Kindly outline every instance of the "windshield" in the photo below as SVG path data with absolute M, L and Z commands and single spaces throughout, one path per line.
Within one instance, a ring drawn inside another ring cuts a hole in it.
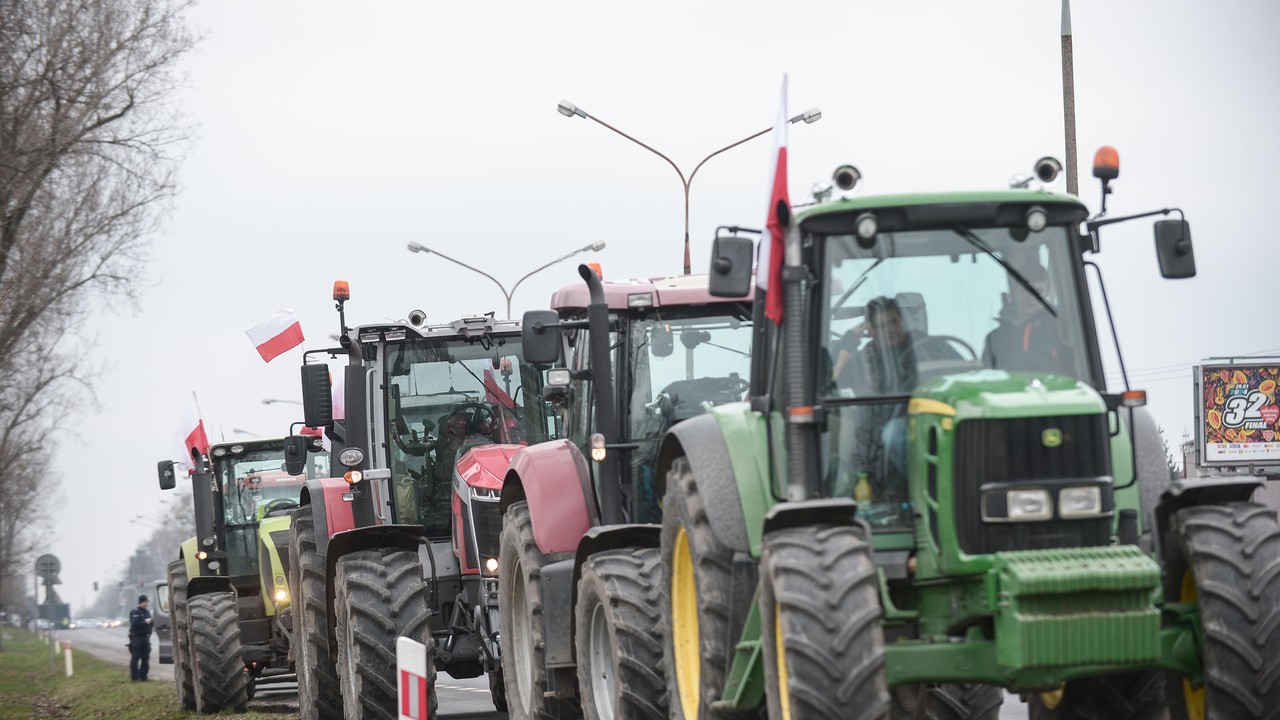
M 528 444 L 547 440 L 547 410 L 542 400 L 541 373 L 522 360 L 519 336 L 487 336 L 470 340 L 456 336 L 446 339 L 413 341 L 386 346 L 386 399 L 390 464 L 398 522 L 426 524 L 430 536 L 448 535 L 450 488 L 456 460 L 471 447 L 495 443 Z
M 214 456 L 214 469 L 222 492 L 224 520 L 227 526 L 255 524 L 269 512 L 286 510 L 296 507 L 306 478 L 328 477 L 329 473 L 328 452 L 309 452 L 305 475 L 292 476 L 284 471 L 284 456 L 283 441 L 272 441 L 264 446 L 250 447 L 242 453 L 230 453 L 221 457 Z
M 653 475 L 659 442 L 664 432 L 673 424 L 703 412 L 712 406 L 743 400 L 748 389 L 752 335 L 749 305 L 735 304 L 671 311 L 658 311 L 630 322 L 627 375 L 631 383 L 629 409 L 629 440 L 639 445 L 632 455 L 632 475 L 640 494 L 637 505 L 642 510 L 636 522 L 648 522 L 660 517 L 656 497 L 650 497 L 655 486 Z
M 821 327 L 824 348 L 819 387 L 829 409 L 827 479 L 831 494 L 858 497 L 873 525 L 906 523 L 906 395 L 935 377 L 988 369 L 1043 375 L 1053 373 L 1090 381 L 1090 374 L 1070 244 L 1065 227 L 1051 227 L 1035 234 L 1007 228 L 945 229 L 879 234 L 870 248 L 863 248 L 853 235 L 826 237 L 826 299 Z

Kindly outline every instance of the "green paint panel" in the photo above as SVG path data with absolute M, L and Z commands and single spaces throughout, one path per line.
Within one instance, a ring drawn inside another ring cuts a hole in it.
M 1118 546 L 996 553 L 993 570 L 996 598 L 995 626 L 998 664 L 1012 668 L 1045 667 L 1090 664 L 1157 663 L 1161 657 L 1160 614 L 1152 601 L 1160 582 L 1160 567 L 1134 546 Z

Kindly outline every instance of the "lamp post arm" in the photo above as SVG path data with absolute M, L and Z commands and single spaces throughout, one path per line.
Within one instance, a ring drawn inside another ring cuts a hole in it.
M 657 155 L 670 164 L 672 168 L 676 171 L 681 181 L 687 188 L 688 183 L 683 173 L 674 161 L 664 154 L 647 144 L 624 132 L 601 120 L 593 115 L 590 115 L 589 118 L 595 122 L 626 138 Z
M 574 250 L 547 263 L 529 272 L 516 281 L 511 291 L 512 296 L 521 283 L 522 283 L 531 276 L 556 264 L 593 248 L 589 244 L 588 246 Z
M 455 264 L 470 270 L 487 278 L 497 285 L 507 301 L 509 316 L 510 308 L 511 295 L 499 281 L 489 274 L 477 268 L 448 256 L 434 249 L 426 248 L 427 252 L 434 254 Z
M 702 160 L 698 164 L 690 174 L 688 182 L 691 184 L 694 176 L 703 165 L 712 158 L 730 149 L 770 132 L 774 128 L 767 128 L 758 132 L 717 150 L 713 152 Z

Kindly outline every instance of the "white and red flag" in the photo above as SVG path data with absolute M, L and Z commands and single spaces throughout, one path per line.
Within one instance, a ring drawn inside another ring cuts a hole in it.
M 192 451 L 199 450 L 202 455 L 207 455 L 209 450 L 209 443 L 198 406 L 195 393 L 192 392 L 190 400 L 186 406 L 175 437 L 175 446 L 174 450 L 182 459 L 178 464 L 183 468 L 189 470 L 193 468 Z
M 265 362 L 269 362 L 281 354 L 299 345 L 305 340 L 299 323 L 292 309 L 284 309 L 276 312 L 262 323 L 245 332 Z
M 774 149 L 771 158 L 773 162 L 773 173 L 766 224 L 767 232 L 760 245 L 757 273 L 757 284 L 765 293 L 765 316 L 777 325 L 782 323 L 783 288 L 781 281 L 785 240 L 790 220 L 790 206 L 787 185 L 787 78 L 784 74 L 778 113 L 773 131 Z

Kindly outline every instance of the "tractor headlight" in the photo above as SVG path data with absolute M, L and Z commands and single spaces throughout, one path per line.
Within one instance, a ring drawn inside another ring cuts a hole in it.
M 497 558 L 493 557 L 485 557 L 482 561 L 483 571 L 488 575 L 497 575 L 499 564 Z
M 1080 487 L 1070 487 L 1060 490 L 1058 496 L 1058 512 L 1060 517 L 1067 519 L 1098 516 L 1102 513 L 1102 504 L 1101 489 L 1097 486 L 1084 486 Z
M 282 588 L 277 590 L 275 594 L 275 599 L 277 603 L 285 602 L 288 598 L 288 591 Z
M 1052 500 L 1048 491 L 1041 489 L 1021 489 L 1008 491 L 1006 495 L 1009 521 L 1040 521 L 1052 519 L 1053 514 Z

